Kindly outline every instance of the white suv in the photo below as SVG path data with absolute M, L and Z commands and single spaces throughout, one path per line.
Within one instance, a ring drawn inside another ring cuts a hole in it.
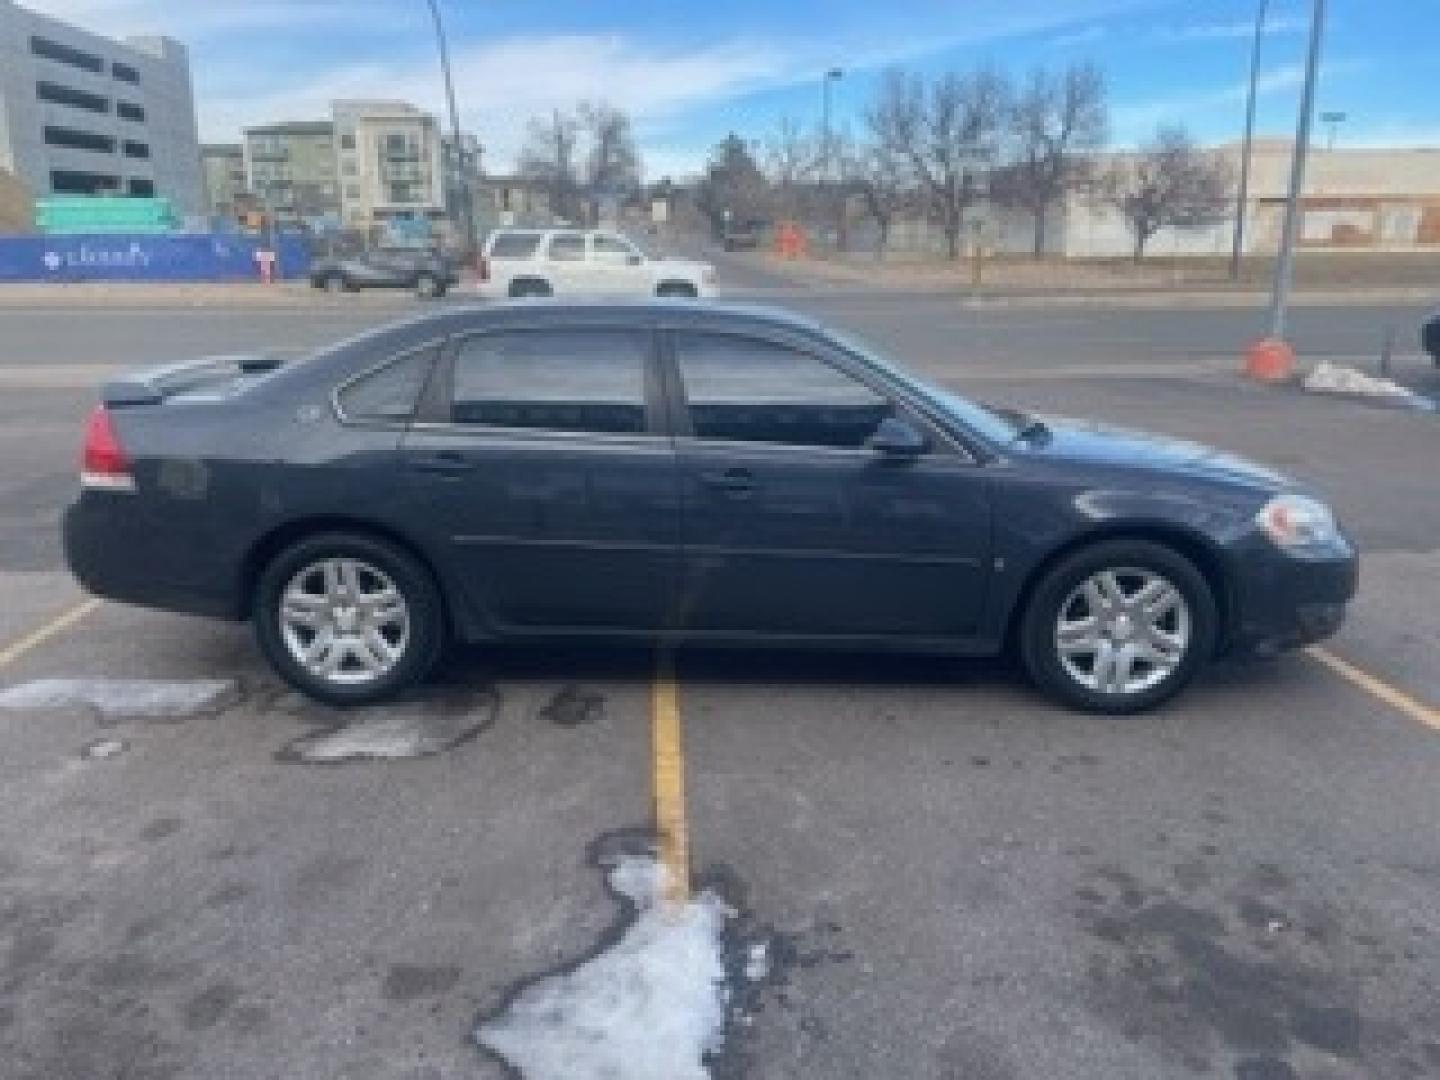
M 482 297 L 497 298 L 570 294 L 705 297 L 714 294 L 714 268 L 706 263 L 672 258 L 651 258 L 624 236 L 604 231 L 499 229 L 491 233 L 485 245 L 477 289 Z

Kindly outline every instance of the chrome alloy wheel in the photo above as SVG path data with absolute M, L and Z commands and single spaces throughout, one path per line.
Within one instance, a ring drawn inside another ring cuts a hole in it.
M 291 578 L 281 597 L 278 616 L 282 638 L 293 659 L 314 677 L 336 684 L 368 683 L 384 676 L 403 658 L 410 640 L 410 611 L 405 599 L 390 576 L 370 563 L 350 558 L 327 558 L 305 566 Z
M 1162 574 L 1146 569 L 1119 567 L 1097 571 L 1075 587 L 1060 607 L 1055 629 L 1055 644 L 1062 667 L 1075 682 L 1092 691 L 1115 695 L 1141 694 L 1167 680 L 1184 661 L 1192 641 L 1192 620 L 1189 606 L 1179 588 Z

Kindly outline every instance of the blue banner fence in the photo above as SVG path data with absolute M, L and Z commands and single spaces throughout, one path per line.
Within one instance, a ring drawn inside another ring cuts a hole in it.
M 173 282 L 260 281 L 260 267 L 254 253 L 271 245 L 262 237 L 212 234 L 130 235 L 38 235 L 0 236 L 0 282 L 168 281 Z M 305 237 L 281 236 L 276 247 L 276 279 L 302 277 L 307 273 L 311 257 Z

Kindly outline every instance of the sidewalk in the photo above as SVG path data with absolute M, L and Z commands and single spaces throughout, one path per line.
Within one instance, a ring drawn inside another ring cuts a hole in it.
M 411 294 L 402 290 L 373 290 L 333 296 L 311 287 L 305 282 L 290 281 L 271 285 L 243 282 L 203 283 L 96 282 L 78 283 L 12 283 L 0 285 L 0 308 L 61 308 L 69 306 L 98 307 L 301 307 L 409 299 Z

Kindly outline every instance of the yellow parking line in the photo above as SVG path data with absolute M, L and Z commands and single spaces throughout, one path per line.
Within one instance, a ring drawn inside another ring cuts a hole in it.
M 71 625 L 88 616 L 100 607 L 102 601 L 92 597 L 67 610 L 36 630 L 0 650 L 0 667 L 8 665 Z
M 666 874 L 666 900 L 673 908 L 685 904 L 689 898 L 689 865 L 683 741 L 677 687 L 669 657 L 662 657 L 655 675 L 652 692 L 652 776 L 655 820 L 659 841 L 659 857 Z
M 1311 646 L 1305 650 L 1313 658 L 1352 684 L 1419 723 L 1440 731 L 1440 710 L 1421 701 L 1319 646 Z

